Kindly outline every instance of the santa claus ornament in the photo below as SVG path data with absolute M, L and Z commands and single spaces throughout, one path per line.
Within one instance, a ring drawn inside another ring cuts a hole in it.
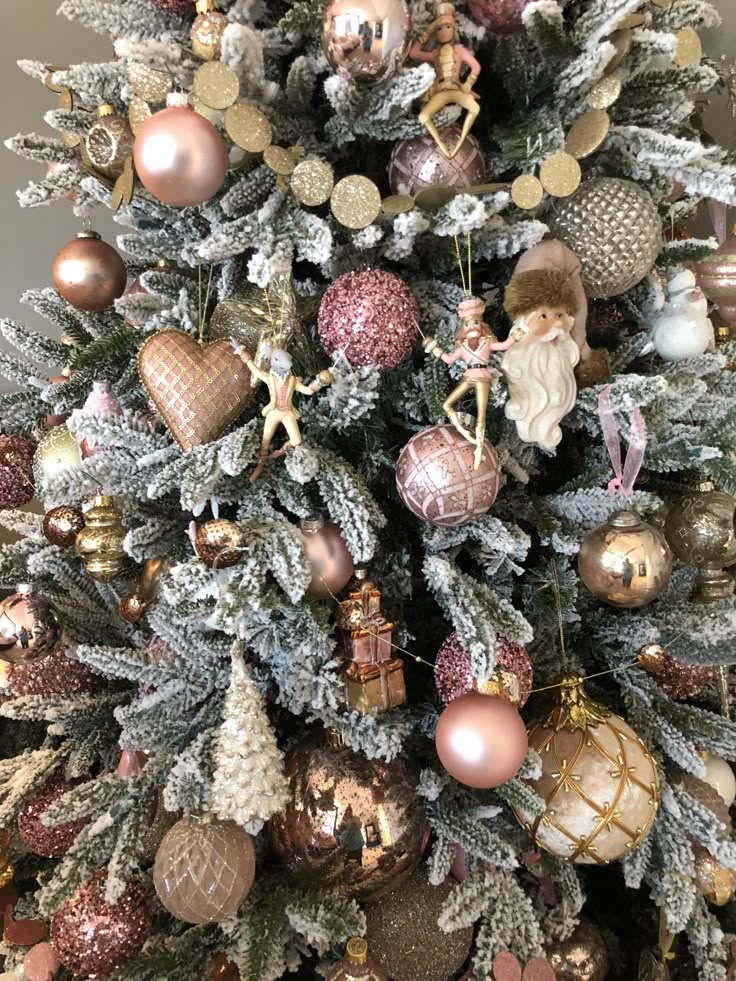
M 675 362 L 700 355 L 715 348 L 714 327 L 707 314 L 708 304 L 705 295 L 698 285 L 694 273 L 689 270 L 679 270 L 672 275 L 667 284 L 667 297 L 652 326 L 650 340 L 642 353 L 648 353 L 653 350 L 666 361 Z
M 505 408 L 506 417 L 515 422 L 520 440 L 551 450 L 558 446 L 562 438 L 561 421 L 575 407 L 577 388 L 574 370 L 580 359 L 580 350 L 570 334 L 579 308 L 578 296 L 569 278 L 556 269 L 533 269 L 515 275 L 506 289 L 505 308 L 513 323 L 511 335 L 512 346 L 508 346 L 501 365 L 509 387 L 509 399 Z

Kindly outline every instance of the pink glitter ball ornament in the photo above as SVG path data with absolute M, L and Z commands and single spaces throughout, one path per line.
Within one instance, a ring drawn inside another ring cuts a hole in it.
M 163 11 L 173 13 L 182 16 L 193 15 L 196 8 L 195 0 L 151 0 L 154 6 Z
M 462 188 L 483 183 L 486 172 L 486 160 L 478 140 L 471 133 L 467 136 L 460 151 L 455 158 L 449 159 L 441 152 L 434 138 L 427 134 L 397 142 L 393 150 L 389 166 L 389 183 L 394 194 L 407 193 L 414 196 L 421 189 L 434 185 Z M 461 133 L 461 126 L 454 124 L 441 131 L 442 142 L 447 146 L 454 146 Z
M 458 697 L 472 690 L 473 680 L 468 650 L 459 642 L 458 635 L 454 632 L 449 635 L 436 656 L 434 673 L 437 690 L 444 703 L 448 704 Z M 506 670 L 515 675 L 519 682 L 521 693 L 520 707 L 524 706 L 531 692 L 533 681 L 533 674 L 531 662 L 525 647 L 506 638 L 498 638 L 496 670 Z
M 102 869 L 61 908 L 51 918 L 51 941 L 63 965 L 75 975 L 104 977 L 140 952 L 149 936 L 151 924 L 151 904 L 147 894 L 137 879 L 131 877 L 118 903 L 110 904 L 105 900 L 106 869 Z
M 65 696 L 75 694 L 96 692 L 105 685 L 105 679 L 83 663 L 67 657 L 63 651 L 58 651 L 43 658 L 33 661 L 7 665 L 6 676 L 9 684 L 16 696 L 34 695 L 48 696 L 57 695 Z
M 523 31 L 522 13 L 532 0 L 468 0 L 467 5 L 468 14 L 481 25 L 490 31 L 497 34 L 512 34 Z
M 36 445 L 21 437 L 10 434 L 0 434 L 0 510 L 4 510 L 22 507 L 33 498 L 35 491 L 32 470 L 32 463 Z
M 326 292 L 320 305 L 318 321 L 319 334 L 326 352 L 332 357 L 342 351 L 352 367 L 375 365 L 384 371 L 394 368 L 409 356 L 417 339 L 419 311 L 417 302 L 410 290 L 399 277 L 379 269 L 342 275 Z
M 36 854 L 51 858 L 59 858 L 65 855 L 84 827 L 92 821 L 88 816 L 53 827 L 47 827 L 42 823 L 42 818 L 46 811 L 66 794 L 86 781 L 80 779 L 65 781 L 62 776 L 55 775 L 51 778 L 38 793 L 25 802 L 18 815 L 18 828 L 20 836 L 29 849 Z

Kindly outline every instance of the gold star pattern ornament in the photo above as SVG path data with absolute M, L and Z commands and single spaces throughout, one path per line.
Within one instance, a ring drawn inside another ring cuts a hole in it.
M 526 783 L 545 801 L 546 810 L 539 816 L 515 808 L 517 818 L 541 848 L 574 863 L 604 865 L 623 857 L 640 846 L 653 822 L 658 804 L 658 788 L 655 764 L 647 748 L 624 719 L 588 698 L 581 679 L 566 675 L 557 690 L 552 710 L 529 730 L 529 746 L 540 754 L 542 761 L 541 777 Z

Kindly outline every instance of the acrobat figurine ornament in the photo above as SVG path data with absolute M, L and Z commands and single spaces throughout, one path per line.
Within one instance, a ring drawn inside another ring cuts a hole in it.
M 269 371 L 259 368 L 252 355 L 241 347 L 236 346 L 236 351 L 249 368 L 254 379 L 258 379 L 268 386 L 270 398 L 262 413 L 265 418 L 259 463 L 251 476 L 252 483 L 259 477 L 266 459 L 282 456 L 291 448 L 301 444 L 302 438 L 298 422 L 301 416 L 292 401 L 297 392 L 304 395 L 314 395 L 335 380 L 332 373 L 326 370 L 319 373 L 318 377 L 309 385 L 304 384 L 302 378 L 292 374 L 292 356 L 282 347 L 265 345 L 261 353 L 270 361 Z M 270 452 L 270 447 L 279 426 L 283 426 L 288 436 L 287 442 L 278 450 Z
M 419 120 L 426 128 L 446 158 L 453 159 L 459 153 L 480 111 L 478 96 L 473 93 L 472 89 L 481 72 L 481 66 L 468 49 L 456 42 L 457 32 L 454 3 L 442 2 L 435 6 L 435 19 L 412 46 L 410 54 L 414 60 L 432 63 L 437 79 L 425 94 L 426 104 L 419 116 Z M 446 146 L 433 119 L 441 109 L 453 104 L 461 107 L 466 113 L 459 138 L 452 148 Z M 438 45 L 428 52 L 425 47 L 434 35 Z M 465 66 L 470 71 L 463 82 L 462 76 Z

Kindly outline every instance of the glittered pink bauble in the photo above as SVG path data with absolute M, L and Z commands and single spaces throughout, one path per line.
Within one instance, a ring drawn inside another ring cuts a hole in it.
M 455 632 L 449 635 L 436 656 L 434 673 L 436 686 L 442 700 L 447 704 L 473 689 L 473 679 L 468 651 L 460 642 Z M 521 693 L 519 707 L 523 707 L 531 692 L 533 677 L 531 662 L 525 647 L 506 638 L 499 638 L 496 657 L 496 670 L 507 670 L 514 674 L 519 682 Z
M 228 169 L 228 154 L 224 141 L 214 126 L 190 106 L 173 104 L 149 118 L 140 129 L 135 140 L 134 157 L 137 174 L 143 184 L 150 193 L 164 203 L 177 208 L 200 205 L 209 200 L 221 187 Z
M 332 357 L 341 351 L 353 367 L 377 365 L 383 372 L 395 367 L 410 355 L 417 338 L 419 312 L 416 300 L 404 281 L 392 274 L 378 269 L 346 274 L 335 281 L 325 294 L 320 305 L 318 322 L 319 334 L 326 352 Z
M 523 30 L 522 13 L 532 0 L 467 0 L 467 13 L 480 24 L 490 31 L 497 34 L 514 34 Z
M 475 446 L 465 439 L 450 425 L 436 425 L 428 428 L 415 435 L 403 449 L 399 458 L 396 471 L 397 489 L 404 504 L 416 515 L 431 524 L 439 526 L 456 526 L 463 525 L 486 512 L 492 506 L 498 493 L 501 469 L 498 455 L 490 442 L 486 440 L 479 468 L 474 470 Z
M 528 743 L 526 728 L 517 708 L 504 698 L 470 691 L 451 702 L 441 714 L 435 733 L 435 743 L 440 762 L 452 777 L 465 785 L 482 789 L 494 788 L 508 781 L 518 773 L 527 755 Z
M 193 15 L 196 8 L 195 0 L 151 0 L 154 6 L 161 10 L 183 16 Z
M 33 498 L 35 490 L 32 471 L 32 464 L 35 451 L 35 444 L 21 437 L 10 434 L 0 434 L 0 510 L 4 510 L 22 507 Z
M 42 822 L 42 818 L 46 811 L 66 794 L 86 781 L 80 779 L 69 781 L 64 780 L 62 776 L 54 775 L 39 792 L 25 802 L 18 815 L 18 829 L 21 837 L 28 848 L 33 852 L 44 857 L 57 858 L 64 856 L 84 827 L 92 820 L 87 817 L 52 827 L 46 827 Z
M 75 975 L 104 977 L 133 957 L 140 953 L 150 932 L 151 922 L 151 908 L 148 896 L 138 880 L 130 878 L 119 901 L 113 905 L 105 901 L 105 882 L 108 870 L 104 869 L 97 872 L 51 919 L 51 941 L 63 965 Z
M 48 942 L 41 942 L 32 947 L 25 956 L 23 962 L 23 971 L 25 978 L 29 981 L 51 981 L 60 965 L 59 959 L 52 945 Z
M 483 183 L 486 172 L 486 161 L 478 140 L 470 133 L 466 138 L 456 158 L 449 159 L 442 153 L 433 137 L 425 134 L 416 137 L 399 141 L 393 149 L 389 166 L 389 180 L 392 192 L 397 195 L 403 193 L 414 195 L 421 189 L 434 185 L 462 188 Z M 441 131 L 442 142 L 447 146 L 455 146 L 461 133 L 461 127 L 455 123 Z
M 105 684 L 105 679 L 81 662 L 67 657 L 62 650 L 35 661 L 8 665 L 6 675 L 9 685 L 16 696 L 36 695 L 47 696 L 57 695 L 64 696 L 82 693 L 92 693 L 101 689 Z

